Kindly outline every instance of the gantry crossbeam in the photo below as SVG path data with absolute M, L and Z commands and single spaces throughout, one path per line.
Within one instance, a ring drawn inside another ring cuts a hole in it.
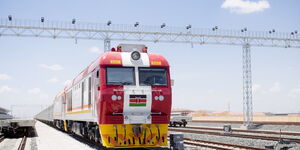
M 166 26 L 162 28 L 159 26 L 153 26 L 139 25 L 135 28 L 134 25 L 114 24 L 109 25 L 102 23 L 75 23 L 59 21 L 48 21 L 42 22 L 38 20 L 15 20 L 0 19 L 0 36 L 10 36 L 33 37 L 57 38 L 76 39 L 100 40 L 119 41 L 131 41 L 154 42 L 178 43 L 201 44 L 233 45 L 244 45 L 245 41 L 252 46 L 267 47 L 300 48 L 300 37 L 297 33 L 293 34 L 289 32 L 251 31 L 233 30 L 217 29 L 191 28 L 187 29 L 184 27 L 170 27 Z

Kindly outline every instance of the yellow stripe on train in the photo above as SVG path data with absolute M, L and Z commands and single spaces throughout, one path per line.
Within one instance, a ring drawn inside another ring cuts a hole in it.
M 167 142 L 168 124 L 115 124 L 101 124 L 100 126 L 99 124 L 101 138 L 102 140 L 103 146 L 105 146 L 109 148 L 117 148 L 138 147 L 155 147 L 168 146 Z
M 151 65 L 161 65 L 161 61 L 151 61 Z

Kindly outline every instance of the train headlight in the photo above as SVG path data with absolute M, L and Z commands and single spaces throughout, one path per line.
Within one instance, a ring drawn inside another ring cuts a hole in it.
M 160 101 L 163 101 L 164 100 L 164 96 L 160 95 L 159 98 Z
M 140 52 L 137 51 L 133 51 L 131 54 L 131 58 L 134 60 L 139 60 L 141 56 Z
M 117 101 L 117 96 L 116 95 L 112 95 L 111 99 L 115 101 L 116 99 Z
M 157 96 L 155 96 L 154 99 L 157 100 L 160 98 Z
M 120 100 L 121 100 L 122 97 L 121 96 L 117 96 L 117 99 Z

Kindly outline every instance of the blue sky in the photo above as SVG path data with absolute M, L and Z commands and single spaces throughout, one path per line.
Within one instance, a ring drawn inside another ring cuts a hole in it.
M 210 28 L 216 26 L 226 29 L 239 29 L 246 27 L 250 30 L 258 30 L 267 31 L 274 28 L 278 31 L 290 32 L 296 30 L 300 31 L 300 23 L 299 16 L 300 0 L 253 0 L 249 1 L 237 0 L 215 0 L 205 1 L 191 0 L 187 1 L 163 0 L 142 1 L 138 0 L 118 0 L 102 1 L 98 0 L 84 1 L 64 0 L 66 1 L 52 0 L 43 1 L 37 0 L 18 1 L 14 0 L 1 0 L 0 5 L 0 17 L 5 19 L 9 15 L 21 19 L 38 19 L 43 16 L 48 20 L 70 21 L 75 17 L 77 21 L 98 22 L 106 22 L 110 19 L 113 23 L 124 24 L 132 24 L 137 21 L 146 25 L 159 25 L 163 23 L 172 26 L 185 26 L 190 23 L 193 27 Z M 74 77 L 103 51 L 103 41 L 79 40 L 76 45 L 74 40 L 6 37 L 0 37 L 0 105 L 9 109 L 11 105 L 20 104 L 44 106 L 51 104 L 56 93 L 64 87 L 64 83 Z M 170 62 L 172 71 L 172 78 L 176 80 L 173 89 L 173 108 L 184 108 L 198 110 L 227 110 L 229 102 L 231 106 L 231 111 L 242 112 L 242 47 L 235 46 L 194 45 L 193 49 L 190 45 L 181 44 L 151 43 L 143 43 L 148 46 L 151 52 L 160 54 L 166 57 Z M 264 48 L 252 47 L 253 93 L 253 104 L 255 112 L 300 112 L 300 49 Z M 133 43 L 121 41 L 112 41 L 112 47 L 121 43 Z

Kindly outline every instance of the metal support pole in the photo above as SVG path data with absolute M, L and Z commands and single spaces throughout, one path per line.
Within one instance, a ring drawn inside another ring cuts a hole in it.
M 243 46 L 243 108 L 244 122 L 244 126 L 247 128 L 251 128 L 253 119 L 252 100 L 252 82 L 251 63 L 251 56 L 250 45 L 249 43 L 245 43 Z
M 109 39 L 105 39 L 104 42 L 104 52 L 110 51 L 111 45 L 110 44 L 110 40 Z

